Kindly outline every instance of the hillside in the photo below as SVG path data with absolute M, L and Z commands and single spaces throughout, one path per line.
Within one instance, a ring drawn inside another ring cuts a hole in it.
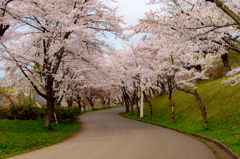
M 205 131 L 204 124 L 201 114 L 200 109 L 193 95 L 184 93 L 185 92 L 175 91 L 173 94 L 173 99 L 175 103 L 176 115 L 176 123 L 172 123 L 170 105 L 168 100 L 168 96 L 166 95 L 152 99 L 151 101 L 153 108 L 154 119 L 151 121 L 172 127 L 208 136 L 219 140 L 224 143 L 230 148 L 240 155 L 240 93 L 240 85 L 232 86 L 229 84 L 220 84 L 227 77 L 214 80 L 201 82 L 197 84 L 198 89 L 197 89 L 202 101 L 206 107 L 209 124 L 209 129 Z M 145 104 L 144 109 L 144 120 L 150 120 L 149 108 L 147 104 Z

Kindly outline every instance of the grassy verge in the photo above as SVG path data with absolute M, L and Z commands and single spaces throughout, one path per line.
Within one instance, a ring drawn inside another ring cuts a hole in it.
M 198 83 L 198 91 L 205 106 L 208 114 L 209 128 L 208 130 L 205 130 L 204 125 L 201 114 L 200 109 L 197 104 L 194 96 L 178 91 L 174 91 L 173 98 L 175 103 L 176 113 L 176 122 L 172 124 L 170 106 L 167 95 L 162 96 L 151 100 L 153 107 L 154 119 L 151 121 L 150 117 L 148 104 L 144 105 L 144 116 L 143 120 L 149 121 L 169 126 L 175 128 L 208 136 L 217 139 L 225 144 L 239 155 L 240 155 L 240 99 L 239 101 L 240 93 L 240 85 L 232 86 L 229 84 L 221 84 L 223 78 L 214 80 Z M 126 115 L 131 117 L 138 118 L 135 111 L 135 115 L 127 114 Z
M 60 123 L 58 127 L 57 127 L 55 123 L 51 123 L 51 125 L 50 129 L 45 129 L 44 126 L 44 122 L 38 121 L 28 121 L 8 120 L 0 120 L 0 158 L 4 158 L 27 152 L 44 147 L 51 145 L 64 139 L 68 137 L 74 133 L 80 128 L 80 123 L 62 124 Z
M 79 130 L 81 124 L 77 123 L 60 123 L 58 127 L 55 123 L 51 123 L 50 128 L 51 129 L 48 129 L 44 128 L 44 123 L 43 121 L 31 120 L 27 121 L 15 120 L 1 120 L 0 118 L 0 159 L 24 153 L 44 147 L 51 145 L 60 141 L 70 136 Z M 92 110 L 81 112 L 81 114 L 84 113 L 93 111 L 98 110 L 113 108 L 118 107 L 116 106 L 114 107 L 113 107 L 96 108 Z

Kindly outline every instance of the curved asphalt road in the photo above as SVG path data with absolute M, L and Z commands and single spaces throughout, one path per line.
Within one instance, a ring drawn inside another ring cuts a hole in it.
M 13 159 L 89 159 L 215 159 L 214 155 L 206 145 L 192 138 L 173 131 L 156 126 L 120 117 L 118 114 L 124 111 L 124 108 L 115 108 L 106 110 L 92 112 L 81 115 L 80 117 L 83 124 L 83 130 L 73 137 L 63 142 L 25 154 L 13 157 Z

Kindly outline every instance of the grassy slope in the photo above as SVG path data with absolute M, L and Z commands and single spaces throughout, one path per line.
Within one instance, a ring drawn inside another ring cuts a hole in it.
M 57 127 L 55 123 L 51 123 L 51 127 L 49 131 L 44 128 L 44 123 L 40 121 L 29 121 L 7 120 L 0 120 L 0 158 L 4 158 L 23 153 L 28 152 L 32 150 L 38 149 L 53 144 L 62 140 L 68 137 L 78 130 L 79 130 L 80 125 L 79 123 L 65 124 L 61 124 Z
M 209 130 L 204 130 L 204 123 L 201 114 L 200 109 L 197 104 L 194 96 L 178 91 L 174 92 L 173 97 L 175 103 L 176 109 L 176 123 L 171 123 L 171 113 L 170 106 L 167 95 L 153 99 L 151 101 L 153 105 L 153 109 L 154 117 L 153 122 L 159 123 L 180 129 L 189 131 L 205 135 L 219 140 L 224 143 L 230 148 L 240 155 L 240 94 L 240 85 L 232 86 L 229 84 L 221 84 L 223 78 L 219 79 L 213 80 L 212 81 L 202 82 L 198 84 L 198 92 L 206 108 L 208 114 L 209 126 Z M 145 113 L 144 120 L 150 120 L 149 109 L 147 105 L 144 105 Z

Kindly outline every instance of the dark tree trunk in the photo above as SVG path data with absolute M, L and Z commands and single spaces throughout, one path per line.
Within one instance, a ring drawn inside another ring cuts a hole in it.
M 104 96 L 101 96 L 100 99 L 104 107 L 106 107 L 106 101 Z
M 57 105 L 56 106 L 60 107 L 61 106 L 61 102 L 62 102 L 64 96 L 62 95 L 60 99 L 55 101 L 58 103 L 56 103 Z
M 137 98 L 136 102 L 136 104 L 137 112 L 138 116 L 140 116 L 139 101 L 138 103 L 139 99 L 137 96 L 136 100 Z
M 131 103 L 131 114 L 133 114 L 133 111 L 134 99 L 133 100 Z
M 106 99 L 108 99 L 107 102 L 109 104 L 107 104 L 109 108 L 111 104 L 111 94 L 109 90 L 108 98 Z
M 232 70 L 231 69 L 231 68 L 228 57 L 228 53 L 221 55 L 221 58 L 226 72 L 227 70 L 227 72 Z
M 201 65 L 197 65 L 195 66 L 194 66 L 197 71 L 200 72 L 202 71 L 202 66 Z
M 80 100 L 76 100 L 78 101 L 76 102 L 80 111 L 81 111 L 82 105 L 81 106 L 81 101 Z
M 90 100 L 89 102 L 92 108 L 93 111 L 94 109 L 94 103 Z
M 169 99 L 171 110 L 172 118 L 172 122 L 175 123 L 175 108 L 174 101 L 172 99 L 172 90 L 169 90 Z
M 49 128 L 50 124 L 50 122 L 54 121 L 54 103 L 55 99 L 51 97 L 50 97 L 48 98 L 47 99 L 47 108 L 46 112 L 45 127 L 48 128 Z
M 207 115 L 206 109 L 201 100 L 200 96 L 198 94 L 196 88 L 194 91 L 194 95 L 198 104 L 200 107 L 203 119 L 205 124 L 205 128 L 207 129 L 208 128 L 208 124 Z
M 150 114 L 152 120 L 153 118 L 153 114 L 152 105 L 145 92 L 144 90 L 143 93 L 145 99 L 148 103 L 150 110 Z
M 92 98 L 88 98 L 87 96 L 87 99 L 92 108 L 92 110 L 94 110 L 94 106 L 93 99 Z
M 68 107 L 72 107 L 73 105 L 73 99 L 74 98 L 71 97 L 67 98 L 67 101 Z
M 124 95 L 123 93 L 122 100 L 122 104 L 124 107 L 125 100 L 124 99 Z
M 133 114 L 133 107 L 135 103 L 137 95 L 136 97 L 136 90 L 134 90 L 134 93 L 132 97 L 131 104 L 131 114 Z
M 208 127 L 208 123 L 209 125 L 207 118 L 207 114 L 206 109 L 201 100 L 200 96 L 198 94 L 196 89 L 194 89 L 194 91 L 189 90 L 184 88 L 182 88 L 178 86 L 176 86 L 177 89 L 186 93 L 188 93 L 194 95 L 197 102 L 200 108 L 202 116 L 204 121 L 205 126 L 206 130 Z
M 118 101 L 118 105 L 120 103 L 122 105 L 123 105 L 123 101 L 118 97 L 120 96 L 117 96 Z
M 131 107 L 131 114 L 133 114 L 133 107 L 135 103 L 137 96 L 137 91 L 135 86 L 134 93 L 132 94 Z
M 50 122 L 54 121 L 54 103 L 55 101 L 53 87 L 53 77 L 50 75 L 48 75 L 47 78 L 46 84 L 47 82 L 46 88 L 46 92 L 47 108 L 46 112 L 45 127 L 48 128 L 49 128 L 50 124 Z
M 152 98 L 151 89 L 149 89 L 149 99 L 151 99 Z
M 130 112 L 129 111 L 129 99 L 127 94 L 125 92 L 124 94 L 124 98 L 126 110 L 126 113 Z
M 138 97 L 142 95 L 140 95 L 141 93 L 140 94 L 141 89 L 138 85 L 137 90 L 136 101 L 136 103 L 137 113 L 139 117 L 140 115 L 139 103 L 140 97 Z
M 1 38 L 9 27 L 9 25 L 6 25 L 0 24 L 0 36 Z
M 154 97 L 157 97 L 158 95 L 158 91 L 156 89 L 150 88 L 152 92 Z
M 164 95 L 167 94 L 166 88 L 164 84 L 165 83 L 160 82 L 160 86 L 162 90 L 160 94 L 160 95 Z

